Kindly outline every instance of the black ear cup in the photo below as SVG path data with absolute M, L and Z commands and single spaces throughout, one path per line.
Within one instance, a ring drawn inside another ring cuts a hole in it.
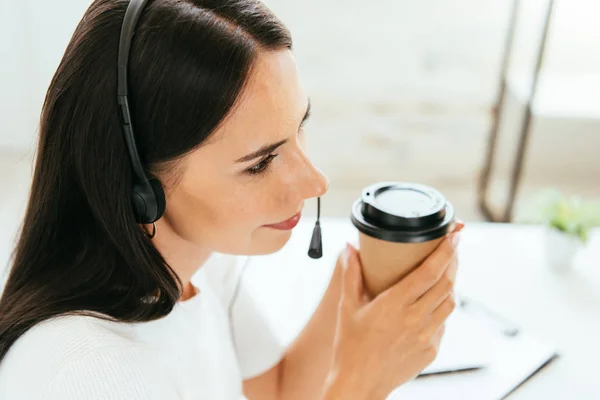
M 161 218 L 164 213 L 166 206 L 166 197 L 162 185 L 158 179 L 153 178 L 149 180 L 149 181 L 156 199 L 156 214 L 155 218 L 153 222 Z
M 133 189 L 133 196 L 132 200 L 137 222 L 147 224 L 157 221 L 164 213 L 166 205 L 166 198 L 161 184 L 156 178 L 152 178 L 147 181 L 135 183 Z

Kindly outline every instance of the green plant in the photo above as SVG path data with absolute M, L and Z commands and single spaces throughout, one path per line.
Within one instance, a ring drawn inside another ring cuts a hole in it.
M 600 226 L 600 201 L 586 201 L 578 196 L 568 196 L 555 189 L 549 189 L 541 192 L 536 196 L 521 219 L 523 222 L 540 223 L 569 235 L 576 237 L 583 243 L 587 243 L 589 239 L 590 230 L 594 227 Z

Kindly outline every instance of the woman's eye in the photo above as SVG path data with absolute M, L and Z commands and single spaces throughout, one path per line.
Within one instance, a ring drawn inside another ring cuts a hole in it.
M 247 173 L 251 175 L 255 175 L 260 174 L 266 172 L 266 171 L 273 160 L 275 158 L 279 155 L 276 154 L 270 154 L 270 155 L 260 162 L 254 166 L 246 170 Z

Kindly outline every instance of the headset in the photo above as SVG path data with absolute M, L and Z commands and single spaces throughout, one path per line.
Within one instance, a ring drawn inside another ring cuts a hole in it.
M 163 216 L 166 205 L 165 195 L 161 183 L 155 178 L 149 179 L 145 172 L 140 159 L 135 140 L 128 98 L 128 66 L 131 46 L 135 28 L 147 0 L 131 0 L 126 11 L 120 35 L 118 57 L 117 94 L 121 123 L 128 152 L 134 175 L 134 181 L 132 191 L 132 202 L 136 217 L 136 222 L 147 224 L 153 223 Z
M 132 41 L 136 26 L 147 0 L 131 0 L 126 10 L 120 35 L 118 56 L 117 97 L 122 128 L 134 175 L 134 181 L 132 191 L 132 202 L 138 223 L 148 224 L 153 223 L 162 217 L 166 207 L 166 199 L 161 183 L 155 178 L 149 179 L 145 173 L 140 159 L 135 140 L 128 98 L 128 66 Z M 317 220 L 313 232 L 308 252 L 309 257 L 317 259 L 322 257 L 322 239 L 320 223 L 320 211 L 321 205 L 320 198 L 318 198 Z

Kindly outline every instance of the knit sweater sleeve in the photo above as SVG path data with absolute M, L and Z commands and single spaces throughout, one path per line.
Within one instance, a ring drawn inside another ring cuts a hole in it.
M 49 383 L 43 399 L 48 400 L 146 400 L 171 399 L 176 400 L 180 397 L 167 374 L 167 369 L 162 367 L 151 361 L 149 354 L 145 349 L 139 346 L 106 346 L 91 349 L 84 354 L 80 354 L 66 361 L 57 371 L 53 378 Z

